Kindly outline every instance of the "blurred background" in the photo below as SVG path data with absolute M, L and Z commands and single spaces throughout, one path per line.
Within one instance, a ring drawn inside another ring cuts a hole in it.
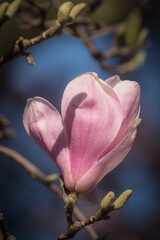
M 137 81 L 140 85 L 142 90 L 141 99 L 141 114 L 142 122 L 138 128 L 137 138 L 130 152 L 122 163 L 105 177 L 98 186 L 100 200 L 109 191 L 114 191 L 117 197 L 125 189 L 133 189 L 133 194 L 123 209 L 112 213 L 110 221 L 102 221 L 93 225 L 99 234 L 109 230 L 110 234 L 107 239 L 130 240 L 160 240 L 160 187 L 159 183 L 160 177 L 160 88 L 160 6 L 159 1 L 141 1 L 145 5 L 139 5 L 140 1 L 134 1 L 117 0 L 112 1 L 106 0 L 103 6 L 99 6 L 91 17 L 95 20 L 102 21 L 106 24 L 114 24 L 125 20 L 134 9 L 141 6 L 142 25 L 148 29 L 148 42 L 144 49 L 146 53 L 146 60 L 132 72 L 120 74 L 121 79 L 127 79 Z M 24 129 L 22 122 L 22 117 L 27 98 L 38 96 L 46 98 L 60 111 L 62 95 L 67 83 L 80 74 L 87 72 L 96 72 L 101 79 L 105 79 L 118 73 L 114 71 L 107 71 L 101 68 L 97 60 L 93 56 L 80 38 L 65 34 L 50 39 L 29 49 L 34 58 L 36 66 L 30 66 L 24 57 L 19 57 L 0 68 L 0 112 L 10 120 L 14 134 L 13 138 L 1 138 L 0 143 L 17 151 L 36 165 L 47 175 L 59 171 L 52 159 L 30 139 Z M 3 212 L 6 221 L 8 232 L 13 234 L 19 240 L 45 240 L 56 239 L 67 227 L 63 203 L 56 196 L 40 183 L 33 180 L 25 171 L 6 156 L 0 155 L 0 212 Z M 29 29 L 19 28 L 17 18 L 6 21 L 0 29 L 0 55 L 4 55 L 19 36 L 32 37 L 41 32 L 41 28 Z M 93 37 L 100 50 L 105 50 L 111 48 L 114 42 L 115 34 Z M 98 206 L 87 207 L 78 205 L 88 217 L 95 213 Z M 83 229 L 74 239 L 91 239 Z M 120 64 L 129 57 L 125 55 L 125 59 L 117 58 L 110 60 L 114 64 Z

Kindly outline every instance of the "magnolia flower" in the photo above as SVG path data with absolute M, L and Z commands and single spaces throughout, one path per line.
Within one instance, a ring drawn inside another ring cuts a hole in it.
M 104 81 L 98 78 L 97 73 L 85 73 L 72 80 L 67 86 L 63 95 L 61 107 L 61 116 L 54 106 L 46 100 L 40 97 L 35 97 L 28 100 L 24 111 L 23 120 L 24 127 L 31 138 L 45 151 L 50 155 L 56 163 L 61 171 L 63 176 L 65 186 L 68 190 L 83 194 L 88 192 L 96 186 L 102 178 L 121 162 L 130 150 L 135 138 L 137 125 L 140 121 L 138 117 L 139 113 L 139 108 L 140 88 L 137 82 L 125 80 L 122 82 L 118 76 L 114 76 Z

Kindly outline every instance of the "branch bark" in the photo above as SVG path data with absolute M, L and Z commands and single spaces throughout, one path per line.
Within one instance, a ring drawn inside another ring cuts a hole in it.
M 6 227 L 4 217 L 2 213 L 0 213 L 0 240 L 16 240 L 16 238 L 12 235 L 8 233 Z

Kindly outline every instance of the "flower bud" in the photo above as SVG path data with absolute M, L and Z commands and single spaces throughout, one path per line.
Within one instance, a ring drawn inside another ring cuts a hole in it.
M 113 209 L 116 210 L 120 209 L 124 206 L 128 199 L 132 194 L 133 191 L 131 190 L 127 190 L 123 192 L 115 201 L 112 206 L 113 206 Z
M 22 1 L 20 0 L 14 0 L 8 7 L 7 11 L 6 11 L 5 15 L 9 18 L 13 17 L 14 13 L 15 14 L 19 7 Z
M 102 214 L 106 212 L 110 206 L 115 196 L 114 192 L 110 191 L 112 192 L 108 192 L 104 198 L 102 199 L 101 204 L 101 210 Z
M 149 32 L 148 28 L 145 27 L 141 29 L 137 37 L 136 44 L 136 46 L 140 46 L 140 47 L 144 44 L 147 39 L 148 34 Z
M 57 180 L 59 178 L 59 174 L 55 173 L 56 174 L 51 174 L 46 177 L 46 180 L 49 182 Z
M 81 12 L 85 9 L 86 5 L 85 3 L 81 3 L 76 5 L 72 8 L 72 9 L 69 16 L 70 16 L 73 21 L 77 16 L 81 14 Z
M 139 50 L 133 58 L 133 61 L 132 62 L 136 65 L 134 66 L 139 66 L 145 61 L 146 57 L 146 52 L 144 50 L 140 50 L 140 52 Z
M 58 20 L 60 23 L 64 23 L 68 20 L 70 12 L 73 7 L 73 3 L 70 1 L 63 3 L 60 7 L 58 11 L 58 15 L 57 16 Z
M 3 2 L 5 3 L 0 4 L 0 22 L 2 20 L 8 7 L 9 3 L 7 2 Z

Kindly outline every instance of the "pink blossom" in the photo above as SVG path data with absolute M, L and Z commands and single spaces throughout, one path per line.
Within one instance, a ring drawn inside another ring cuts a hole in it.
M 61 105 L 61 109 L 62 117 L 53 105 L 46 100 L 40 97 L 35 97 L 28 100 L 24 111 L 23 120 L 24 127 L 31 138 L 44 150 L 51 156 L 61 170 L 66 188 L 71 191 L 75 191 L 78 193 L 86 193 L 95 187 L 101 179 L 121 162 L 130 150 L 136 136 L 137 126 L 139 122 L 139 108 L 140 88 L 137 82 L 125 80 L 121 81 L 117 75 L 110 78 L 105 81 L 100 80 L 96 73 L 85 73 L 72 80 L 67 86 L 64 92 Z

